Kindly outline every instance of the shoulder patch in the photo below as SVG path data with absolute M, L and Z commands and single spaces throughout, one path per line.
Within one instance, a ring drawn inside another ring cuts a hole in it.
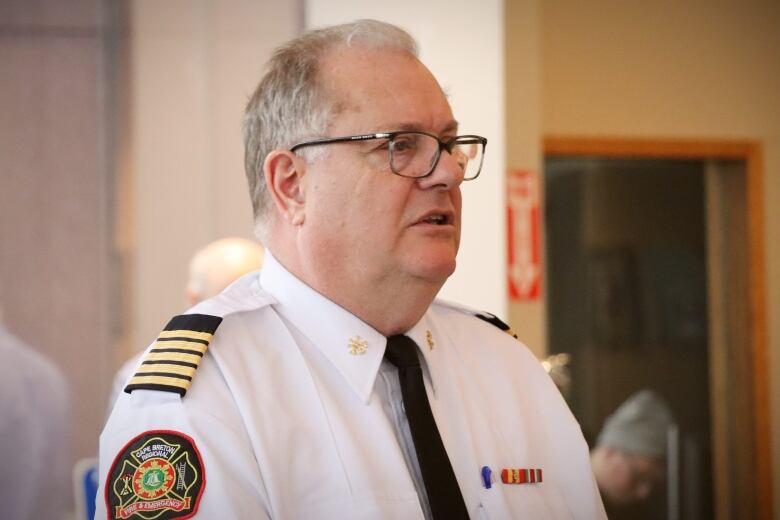
M 124 389 L 126 393 L 141 389 L 174 392 L 184 396 L 216 330 L 222 321 L 221 317 L 202 314 L 187 314 L 174 317 L 160 334 L 152 347 L 148 350 L 134 375 Z
M 510 327 L 504 322 L 494 315 L 486 312 L 474 313 L 476 317 L 481 319 L 497 327 L 508 334 L 517 339 L 519 338 Z
M 125 445 L 112 463 L 105 485 L 105 503 L 109 519 L 153 520 L 186 519 L 195 515 L 205 486 L 205 476 L 199 451 L 190 437 L 177 431 L 158 430 L 143 432 Z

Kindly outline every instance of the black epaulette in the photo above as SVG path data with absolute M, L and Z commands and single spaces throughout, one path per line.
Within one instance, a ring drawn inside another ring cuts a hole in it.
M 144 356 L 141 364 L 123 391 L 130 394 L 135 390 L 143 389 L 177 393 L 183 397 L 190 385 L 202 358 L 205 353 L 214 334 L 222 321 L 222 317 L 200 314 L 189 314 L 173 317 Z
M 510 335 L 516 339 L 518 339 L 518 337 L 510 327 L 509 325 L 504 322 L 494 315 L 486 312 L 476 313 L 475 316 L 495 326 Z

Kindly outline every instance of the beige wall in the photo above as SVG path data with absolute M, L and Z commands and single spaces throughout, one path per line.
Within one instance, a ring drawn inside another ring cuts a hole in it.
M 244 177 L 241 125 L 244 106 L 261 76 L 262 68 L 272 49 L 298 32 L 302 23 L 299 3 L 246 0 L 223 2 L 204 0 L 138 0 L 131 3 L 129 123 L 125 134 L 131 145 L 121 169 L 127 178 L 121 241 L 125 245 L 128 304 L 126 319 L 127 337 L 116 362 L 149 344 L 170 317 L 186 308 L 184 293 L 189 258 L 197 249 L 212 240 L 229 235 L 252 237 L 251 207 Z
M 506 1 L 504 27 L 506 38 L 506 120 L 507 168 L 541 172 L 542 162 L 541 139 L 541 99 L 542 95 L 541 72 L 542 63 L 541 44 L 540 2 L 536 0 Z M 543 279 L 539 300 L 535 301 L 509 302 L 509 322 L 520 339 L 539 357 L 545 356 L 548 348 L 547 341 L 546 284 Z
M 95 397 L 103 390 L 111 318 L 110 227 L 110 171 L 107 153 L 111 146 L 111 75 L 113 27 L 99 0 L 75 0 L 65 7 L 60 3 L 43 0 L 7 0 L 0 3 L 0 213 L 0 302 L 5 326 L 36 351 L 46 355 L 63 373 L 69 390 L 68 429 L 73 433 L 55 448 L 70 465 L 77 459 L 94 455 L 105 409 Z M 48 481 L 38 491 L 44 499 L 59 500 L 61 490 L 71 502 L 71 483 Z M 18 358 L 2 360 L 12 370 L 17 369 Z M 5 467 L 1 471 L 25 472 L 29 469 Z M 3 388 L 13 396 L 22 389 Z M 32 466 L 56 461 L 29 461 Z M 9 417 L 1 417 L 3 429 Z
M 542 134 L 655 138 L 698 138 L 756 140 L 764 145 L 764 168 L 768 323 L 773 440 L 780 436 L 780 315 L 777 310 L 780 305 L 780 195 L 780 3 L 774 0 L 737 2 L 718 0 L 632 2 L 605 0 L 597 3 L 568 0 L 547 0 L 542 3 L 541 21 L 542 99 Z M 776 442 L 773 450 L 775 511 L 780 511 L 780 444 Z M 517 70 L 508 72 L 509 85 L 524 81 L 523 71 Z

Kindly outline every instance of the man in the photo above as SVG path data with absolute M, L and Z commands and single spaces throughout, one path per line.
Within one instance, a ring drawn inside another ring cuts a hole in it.
M 594 473 L 600 491 L 611 511 L 610 517 L 625 512 L 625 518 L 636 518 L 642 508 L 649 511 L 651 506 L 641 508 L 640 504 L 648 499 L 665 482 L 668 432 L 674 425 L 673 416 L 667 405 L 660 397 L 650 390 L 643 390 L 631 396 L 607 418 L 591 455 Z
M 101 438 L 102 507 L 113 517 L 141 518 L 139 511 L 208 518 L 600 518 L 604 516 L 581 431 L 552 383 L 530 351 L 492 324 L 499 321 L 433 299 L 454 268 L 461 227 L 461 182 L 479 175 L 485 139 L 477 136 L 458 136 L 458 125 L 438 82 L 418 60 L 414 40 L 399 28 L 373 20 L 308 32 L 277 51 L 248 106 L 245 123 L 246 165 L 258 233 L 267 249 L 261 276 L 242 279 L 218 296 L 173 319 L 147 356 L 151 363 L 128 383 Z M 163 365 L 169 359 L 200 367 Z
M 190 260 L 185 295 L 187 302 L 191 306 L 217 295 L 235 280 L 247 273 L 261 269 L 264 252 L 262 246 L 256 242 L 238 237 L 229 237 L 216 240 L 197 251 Z M 143 353 L 139 353 L 126 361 L 115 374 L 109 400 L 109 412 L 141 359 Z

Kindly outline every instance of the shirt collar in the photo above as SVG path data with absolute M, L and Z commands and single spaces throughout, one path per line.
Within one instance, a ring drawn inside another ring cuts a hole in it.
M 309 338 L 345 379 L 356 394 L 364 403 L 368 403 L 372 392 L 377 373 L 383 357 L 387 339 L 380 333 L 345 309 L 329 300 L 296 277 L 277 261 L 267 249 L 260 276 L 260 283 L 263 289 L 272 295 L 278 302 L 275 307 L 279 312 Z

